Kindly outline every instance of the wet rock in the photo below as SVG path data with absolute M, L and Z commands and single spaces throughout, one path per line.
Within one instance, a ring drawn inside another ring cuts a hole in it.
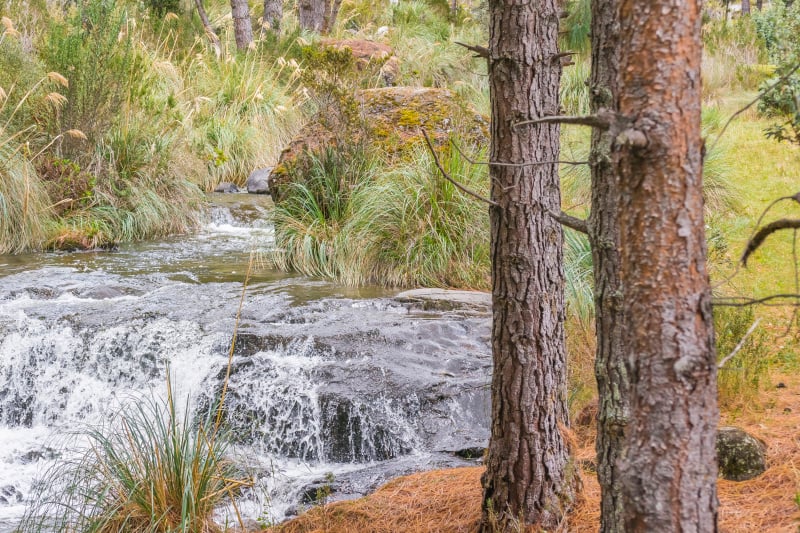
M 492 304 L 492 298 L 491 293 L 475 291 L 449 290 L 434 288 L 423 288 L 401 292 L 395 297 L 399 301 L 412 304 L 412 307 L 427 311 L 447 311 L 459 309 L 474 310 L 480 312 L 487 312 L 491 310 Z
M 84 298 L 99 300 L 116 298 L 124 295 L 124 292 L 116 288 L 107 286 L 99 286 L 86 290 L 79 295 Z
M 239 188 L 235 184 L 228 182 L 221 182 L 214 190 L 215 193 L 235 193 L 239 192 Z
M 766 469 L 766 443 L 737 427 L 723 427 L 718 430 L 716 448 L 720 474 L 724 479 L 734 481 L 743 481 L 755 478 L 764 473 Z
M 341 132 L 332 131 L 319 122 L 311 122 L 296 136 L 282 152 L 277 165 L 270 175 L 270 193 L 274 201 L 278 202 L 283 198 L 287 184 L 294 179 L 300 179 L 311 164 L 311 155 L 319 154 L 326 148 L 362 140 L 392 160 L 404 157 L 411 153 L 413 147 L 423 142 L 421 128 L 427 131 L 434 144 L 441 146 L 448 142 L 451 134 L 457 133 L 464 144 L 486 144 L 488 137 L 488 120 L 473 108 L 459 101 L 455 94 L 446 89 L 414 87 L 389 87 L 357 91 L 356 98 L 364 125 L 363 138 L 341 138 Z
M 262 169 L 258 169 L 252 172 L 247 178 L 246 185 L 247 192 L 251 194 L 269 194 L 269 176 L 273 168 L 264 168 Z
M 12 485 L 6 485 L 1 487 L 0 488 L 0 504 L 10 505 L 22 502 L 23 498 L 23 494 L 17 489 Z

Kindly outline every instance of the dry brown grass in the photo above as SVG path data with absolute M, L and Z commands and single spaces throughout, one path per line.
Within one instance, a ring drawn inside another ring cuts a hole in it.
M 368 497 L 315 508 L 294 520 L 268 530 L 272 533 L 391 533 L 406 532 L 453 533 L 475 531 L 480 516 L 481 480 L 482 466 L 427 472 L 395 479 Z M 800 511 L 795 499 L 800 491 L 800 376 L 773 376 L 773 383 L 785 382 L 786 388 L 773 388 L 760 394 L 758 408 L 723 415 L 722 425 L 736 425 L 764 440 L 768 445 L 768 471 L 754 480 L 738 483 L 721 480 L 718 485 L 720 504 L 720 532 L 725 533 L 795 533 L 800 531 Z M 567 530 L 573 533 L 597 532 L 599 520 L 599 486 L 593 474 L 585 470 L 580 501 L 571 514 Z M 576 455 L 580 465 L 594 458 L 594 435 L 584 429 L 577 432 L 579 444 Z

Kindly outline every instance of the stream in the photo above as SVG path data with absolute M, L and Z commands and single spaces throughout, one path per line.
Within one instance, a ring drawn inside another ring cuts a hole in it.
M 489 437 L 490 303 L 483 294 L 433 291 L 392 292 L 375 287 L 358 289 L 260 267 L 252 276 L 244 299 L 226 404 L 226 424 L 235 436 L 234 459 L 255 476 L 257 484 L 243 493 L 236 507 L 249 519 L 262 524 L 280 522 L 310 506 L 319 486 L 330 485 L 333 500 L 365 495 L 392 477 L 422 470 L 475 464 L 461 457 L 479 454 Z M 122 246 L 113 251 L 0 256 L 0 533 L 10 532 L 21 517 L 37 476 L 70 454 L 63 436 L 88 425 L 99 426 L 118 408 L 142 395 L 165 396 L 168 365 L 176 397 L 186 398 L 193 413 L 202 413 L 220 393 L 250 250 L 268 251 L 273 243 L 269 214 L 271 203 L 264 195 L 213 195 L 206 223 L 196 234 Z

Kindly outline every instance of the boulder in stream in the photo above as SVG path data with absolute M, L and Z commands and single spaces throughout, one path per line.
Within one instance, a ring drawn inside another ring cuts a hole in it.
M 269 194 L 269 176 L 273 168 L 263 168 L 254 170 L 248 177 L 246 183 L 247 192 L 251 194 Z
M 215 193 L 235 193 L 239 192 L 239 188 L 235 184 L 228 182 L 220 182 L 214 190 Z

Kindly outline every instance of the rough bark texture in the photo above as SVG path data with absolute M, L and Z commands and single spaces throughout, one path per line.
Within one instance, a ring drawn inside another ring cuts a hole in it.
M 560 196 L 557 164 L 520 167 L 491 166 L 492 198 L 498 205 L 490 207 L 493 287 L 493 329 L 492 430 L 484 482 L 482 531 L 514 531 L 519 520 L 549 528 L 557 526 L 573 497 L 573 481 L 569 471 L 569 453 L 561 431 L 567 426 L 566 379 L 562 253 L 562 227 L 547 213 L 560 211 Z M 558 114 L 558 93 L 561 65 L 553 56 L 557 53 L 558 13 L 556 0 L 495 0 L 491 1 L 489 70 L 492 107 L 491 161 L 518 163 L 559 159 L 559 126 L 552 123 L 513 127 L 516 122 Z
M 619 112 L 631 120 L 630 128 L 616 139 L 621 146 L 620 185 L 621 274 L 625 284 L 624 309 L 626 320 L 624 343 L 631 370 L 631 419 L 626 433 L 626 450 L 621 460 L 625 521 L 628 532 L 712 532 L 717 530 L 715 439 L 718 418 L 714 338 L 704 232 L 702 184 L 702 141 L 700 131 L 701 75 L 701 13 L 699 0 L 621 0 L 620 30 Z
M 749 15 L 751 11 L 751 7 L 750 0 L 742 0 L 741 3 L 741 12 L 743 15 L 745 14 Z
M 326 5 L 326 9 L 324 18 L 323 29 L 323 33 L 327 34 L 332 30 L 338 15 L 339 10 L 341 6 L 342 0 L 333 0 L 331 4 Z
M 250 18 L 249 7 L 247 0 L 231 0 L 231 6 L 234 30 L 235 39 L 238 50 L 247 50 L 250 45 L 253 41 L 253 37 L 252 26 Z
M 280 33 L 280 26 L 283 14 L 283 4 L 282 0 L 264 0 L 263 9 L 262 26 L 271 30 L 276 33 Z
M 622 484 L 618 462 L 624 446 L 625 432 L 629 416 L 629 396 L 630 383 L 623 345 L 624 323 L 622 285 L 620 278 L 620 241 L 618 217 L 619 191 L 618 171 L 619 149 L 615 142 L 619 127 L 613 127 L 609 130 L 595 129 L 592 134 L 591 170 L 592 174 L 592 207 L 588 225 L 594 267 L 596 331 L 597 339 L 595 369 L 598 391 L 597 475 L 601 490 L 601 515 L 600 532 L 625 532 L 622 500 Z M 617 111 L 619 48 L 618 0 L 593 0 L 592 5 L 592 69 L 590 88 L 592 112 L 602 109 Z
M 328 4 L 327 0 L 298 0 L 298 17 L 301 28 L 311 31 L 322 32 L 325 22 L 326 12 L 328 8 Z

